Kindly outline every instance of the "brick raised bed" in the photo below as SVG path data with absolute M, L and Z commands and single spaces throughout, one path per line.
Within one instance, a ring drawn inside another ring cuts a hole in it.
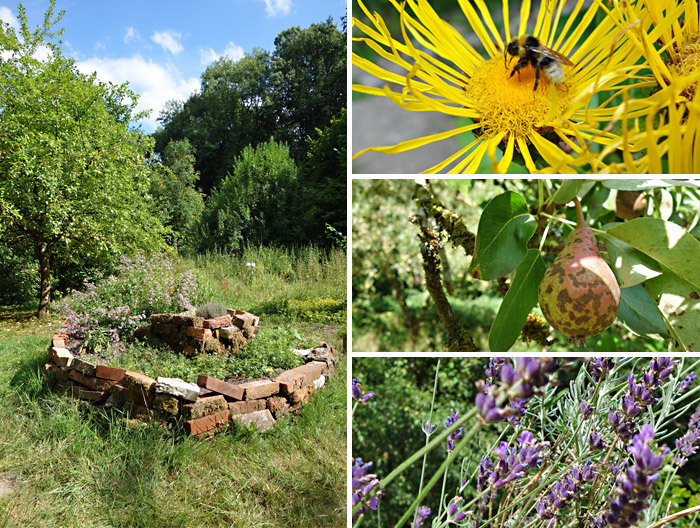
M 325 343 L 306 352 L 304 365 L 282 372 L 275 378 L 231 383 L 204 375 L 199 376 L 196 384 L 173 378 L 151 378 L 140 373 L 112 367 L 92 364 L 73 354 L 66 347 L 70 338 L 65 329 L 59 329 L 53 336 L 45 371 L 55 376 L 58 387 L 70 392 L 75 397 L 109 409 L 116 408 L 128 410 L 132 418 L 153 419 L 165 423 L 182 423 L 186 433 L 200 437 L 207 437 L 226 428 L 232 420 L 248 427 L 251 423 L 258 431 L 264 431 L 274 426 L 277 418 L 286 413 L 296 411 L 308 401 L 314 391 L 320 389 L 333 374 L 338 356 L 334 347 Z M 183 315 L 161 314 L 151 316 L 149 325 L 140 331 L 144 335 L 151 335 L 168 344 L 174 351 L 190 355 L 194 353 L 226 353 L 237 350 L 240 345 L 257 333 L 259 318 L 245 312 L 229 311 L 229 316 L 206 320 Z

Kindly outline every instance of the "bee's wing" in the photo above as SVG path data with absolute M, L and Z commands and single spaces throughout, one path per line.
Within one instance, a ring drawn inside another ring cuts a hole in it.
M 573 66 L 573 63 L 566 56 L 555 51 L 545 46 L 539 46 L 532 51 L 548 57 L 562 64 Z

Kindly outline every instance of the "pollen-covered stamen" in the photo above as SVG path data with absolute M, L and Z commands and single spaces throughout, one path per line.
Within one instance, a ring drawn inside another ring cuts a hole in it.
M 464 87 L 471 106 L 480 112 L 483 133 L 489 136 L 497 135 L 502 132 L 513 134 L 517 137 L 523 137 L 544 124 L 543 119 L 550 113 L 550 106 L 554 103 L 550 93 L 551 81 L 541 72 L 537 91 L 533 93 L 536 71 L 532 66 L 523 67 L 511 76 L 516 60 L 511 61 L 509 68 L 505 69 L 503 58 L 494 57 L 476 69 Z M 561 83 L 554 85 L 558 99 L 558 107 L 557 114 L 564 110 L 573 92 L 571 82 L 565 77 Z
M 684 44 L 679 47 L 677 51 L 678 59 L 674 66 L 678 75 L 687 76 L 697 71 L 700 66 L 700 33 L 693 33 L 686 36 Z M 693 100 L 696 92 L 696 82 L 686 87 L 684 94 L 689 100 Z

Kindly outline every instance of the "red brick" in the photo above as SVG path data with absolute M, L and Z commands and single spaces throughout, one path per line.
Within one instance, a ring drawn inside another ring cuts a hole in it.
M 246 414 L 257 411 L 264 410 L 266 407 L 266 400 L 252 400 L 246 401 L 234 402 L 228 403 L 228 408 L 232 415 Z M 286 399 L 282 398 L 285 402 L 286 404 Z
M 280 385 L 280 394 L 291 394 L 293 391 L 306 385 L 306 374 L 298 370 L 299 367 L 285 371 L 278 375 L 275 379 Z
M 245 312 L 237 311 L 232 317 L 232 324 L 242 329 L 246 329 L 253 326 L 256 326 L 256 317 L 251 314 Z
M 201 328 L 193 327 L 188 327 L 186 331 L 187 335 L 201 339 L 208 337 L 212 337 L 212 333 L 210 329 Z
M 66 367 L 71 366 L 74 356 L 67 349 L 59 347 L 51 347 L 51 356 L 54 363 L 58 366 Z
M 256 381 L 252 381 L 241 384 L 239 387 L 245 389 L 245 400 L 251 400 L 265 398 L 279 393 L 279 383 L 275 381 L 263 380 Z
M 217 395 L 215 396 L 201 397 L 196 402 L 189 404 L 182 405 L 182 413 L 184 418 L 188 420 L 192 420 L 221 412 L 227 409 L 226 401 L 222 395 Z
M 279 411 L 283 411 L 286 406 L 287 406 L 287 402 L 286 398 L 282 397 L 271 397 L 266 400 L 266 404 L 267 408 L 274 414 Z M 257 401 L 262 401 L 261 399 Z
M 236 400 L 244 400 L 244 388 L 240 385 L 235 385 L 204 375 L 198 375 L 197 383 L 200 387 L 208 389 L 214 392 L 228 396 Z
M 310 384 L 314 381 L 320 378 L 323 374 L 327 367 L 325 362 L 316 361 L 312 361 L 292 370 L 305 374 L 306 379 L 305 384 Z
M 113 386 L 116 382 L 109 380 L 105 380 L 84 375 L 80 372 L 75 370 L 71 370 L 69 374 L 70 379 L 79 383 L 93 390 L 98 390 L 103 391 L 108 389 Z
M 293 404 L 301 404 L 305 403 L 309 400 L 310 396 L 313 391 L 313 385 L 305 385 L 305 386 L 293 392 L 289 397 L 290 403 Z
M 129 371 L 127 369 L 121 381 L 121 384 L 128 389 L 134 392 L 152 393 L 155 390 L 156 380 L 140 373 Z
M 218 426 L 223 422 L 226 422 L 230 420 L 231 414 L 228 409 L 219 413 L 188 421 L 184 425 L 188 434 L 196 435 L 210 430 Z
M 52 346 L 55 347 L 63 348 L 66 344 L 66 340 L 64 339 L 59 339 L 53 338 L 52 341 Z
M 133 391 L 120 384 L 115 384 L 110 388 L 110 392 L 115 396 L 115 398 L 122 401 L 144 406 L 151 406 L 155 395 L 155 393 L 146 393 Z
M 95 391 L 80 389 L 79 398 L 84 400 L 99 401 L 104 401 L 108 395 L 108 393 L 100 391 Z
M 118 368 L 110 367 L 103 365 L 98 365 L 96 371 L 96 377 L 103 379 L 111 380 L 117 382 L 121 381 L 125 374 L 127 370 Z
M 225 316 L 209 319 L 204 320 L 203 325 L 204 328 L 212 329 L 213 330 L 218 328 L 231 326 L 231 317 Z
M 78 357 L 75 357 L 72 362 L 71 365 L 72 368 L 88 376 L 94 376 L 96 372 L 96 367 L 95 365 L 84 360 Z

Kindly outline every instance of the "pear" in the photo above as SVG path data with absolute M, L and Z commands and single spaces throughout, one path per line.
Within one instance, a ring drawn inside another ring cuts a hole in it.
M 615 215 L 622 219 L 628 220 L 640 217 L 646 212 L 648 201 L 646 194 L 645 194 L 640 191 L 629 191 L 619 190 L 617 194 L 614 207 Z
M 608 328 L 616 318 L 620 299 L 620 289 L 612 270 L 599 255 L 594 234 L 585 222 L 579 201 L 574 198 L 577 214 L 577 228 L 569 234 L 563 250 L 547 270 L 538 290 L 539 303 L 544 316 L 551 326 L 561 333 L 571 338 L 579 345 L 583 345 L 586 338 L 596 335 Z

